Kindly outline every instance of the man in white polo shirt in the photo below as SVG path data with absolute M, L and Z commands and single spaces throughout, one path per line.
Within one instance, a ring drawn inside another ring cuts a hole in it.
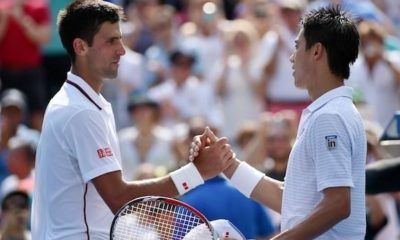
M 115 128 L 114 116 L 110 105 L 100 94 L 104 79 L 116 78 L 120 58 L 125 52 L 122 42 L 119 23 L 122 16 L 122 9 L 112 4 L 99 0 L 76 0 L 59 14 L 59 31 L 62 42 L 71 58 L 72 66 L 65 83 L 49 104 L 46 111 L 40 140 L 37 151 L 36 171 L 32 215 L 32 239 L 43 240 L 57 240 L 108 239 L 113 214 L 129 200 L 146 195 L 175 196 L 186 192 L 202 183 L 204 179 L 208 179 L 215 176 L 232 162 L 232 153 L 226 139 L 220 140 L 215 147 L 211 146 L 200 159 L 181 168 L 162 178 L 138 182 L 126 182 L 122 180 L 121 169 L 119 162 L 120 154 Z
M 337 7 L 327 7 L 307 13 L 302 20 L 300 32 L 295 42 L 296 50 L 290 59 L 293 65 L 295 84 L 298 88 L 306 89 L 313 101 L 302 113 L 297 138 L 290 155 L 284 183 L 265 176 L 245 163 L 238 160 L 223 172 L 241 192 L 261 202 L 282 214 L 281 231 L 274 239 L 328 239 L 364 239 L 365 231 L 365 180 L 366 138 L 361 117 L 352 103 L 352 89 L 344 86 L 344 79 L 349 78 L 349 65 L 356 60 L 358 53 L 359 37 L 355 23 Z M 195 139 L 195 146 L 202 148 L 205 139 L 218 140 L 213 134 L 204 134 Z M 198 152 L 192 150 L 193 154 L 189 159 L 194 159 Z

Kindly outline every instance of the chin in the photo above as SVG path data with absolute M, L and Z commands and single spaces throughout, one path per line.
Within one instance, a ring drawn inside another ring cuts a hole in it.
M 118 74 L 118 72 L 109 72 L 106 74 L 106 78 L 109 79 L 113 79 L 117 78 Z

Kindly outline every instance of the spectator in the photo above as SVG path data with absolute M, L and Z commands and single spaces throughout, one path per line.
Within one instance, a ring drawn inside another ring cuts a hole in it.
M 178 48 L 180 37 L 177 33 L 177 28 L 174 17 L 174 10 L 171 6 L 163 5 L 159 7 L 158 14 L 154 15 L 150 22 L 151 30 L 155 41 L 153 45 L 147 49 L 145 53 L 146 65 L 146 70 L 148 71 L 146 75 L 146 81 L 148 86 L 154 86 L 160 84 L 168 78 L 169 72 L 171 65 L 169 57 L 171 53 L 172 53 Z
M 221 0 L 193 0 L 189 2 L 189 13 L 190 21 L 181 26 L 180 30 L 182 35 L 182 41 L 181 48 L 190 50 L 194 52 L 196 56 L 196 62 L 194 68 L 194 73 L 202 79 L 208 84 L 214 84 L 218 77 L 216 66 L 223 58 L 224 41 L 223 39 L 222 30 L 225 22 L 222 16 L 221 7 Z
M 226 42 L 227 46 L 225 50 L 225 57 L 221 65 L 221 73 L 219 79 L 216 84 L 216 91 L 221 100 L 224 118 L 230 120 L 223 124 L 221 130 L 222 134 L 232 139 L 237 133 L 242 123 L 256 118 L 261 113 L 262 109 L 261 91 L 258 88 L 260 77 L 255 70 L 255 63 L 253 60 L 255 54 L 256 46 L 258 46 L 258 37 L 255 29 L 249 21 L 242 20 L 235 20 L 230 23 L 232 27 L 227 27 L 226 34 Z
M 160 126 L 160 107 L 158 103 L 148 97 L 147 94 L 136 94 L 131 97 L 128 106 L 128 110 L 132 120 L 132 125 L 119 131 L 119 137 L 123 175 L 126 180 L 134 180 L 134 174 L 138 166 L 144 163 L 148 163 L 154 165 L 155 167 L 164 166 L 167 168 L 172 168 L 176 162 L 173 151 L 173 135 L 168 128 Z
M 213 93 L 209 86 L 198 78 L 192 74 L 192 67 L 195 61 L 194 57 L 191 53 L 180 50 L 171 53 L 170 59 L 172 66 L 170 79 L 168 79 L 162 84 L 150 89 L 149 92 L 150 97 L 156 100 L 161 105 L 162 117 L 162 125 L 173 127 L 194 117 L 199 117 L 203 118 L 213 126 L 219 126 L 222 122 L 222 115 L 218 107 L 214 106 L 215 100 Z
M 150 46 L 154 44 L 154 38 L 151 31 L 150 26 L 150 22 L 157 10 L 158 4 L 158 0 L 129 0 L 126 9 L 126 13 L 128 22 L 132 23 L 134 27 L 134 36 L 132 41 L 126 44 L 129 48 L 138 53 L 143 54 Z
M 1 240 L 10 240 L 14 239 L 23 240 L 31 240 L 31 234 L 28 228 L 30 208 L 30 200 L 29 196 L 26 192 L 20 191 L 13 191 L 8 194 L 3 198 L 1 206 L 2 213 L 1 216 Z
M 0 192 L 1 196 L 5 196 L 7 194 L 12 191 L 18 190 L 26 192 L 29 194 L 32 194 L 34 185 L 33 171 L 35 162 L 35 148 L 28 142 L 23 139 L 16 137 L 14 137 L 9 140 L 9 153 L 7 159 L 7 165 L 10 175 L 1 184 Z
M 40 49 L 50 39 L 50 20 L 47 2 L 42 0 L 7 0 L 0 3 L 0 65 L 1 91 L 11 88 L 16 88 L 22 91 L 27 97 L 28 101 L 29 123 L 34 128 L 40 130 L 42 122 L 45 105 L 45 88 L 42 69 L 42 65 Z
M 363 100 L 372 114 L 372 120 L 378 122 L 381 128 L 386 127 L 395 112 L 400 109 L 400 99 L 399 95 L 400 85 L 400 54 L 397 52 L 388 52 L 384 50 L 384 41 L 387 35 L 383 28 L 379 24 L 371 22 L 361 22 L 358 27 L 361 39 L 361 55 L 355 63 L 352 69 L 352 73 L 349 79 L 349 84 L 361 90 L 363 96 Z
M 10 139 L 15 136 L 25 140 L 34 146 L 38 144 L 40 134 L 37 130 L 31 129 L 24 124 L 23 125 L 24 116 L 26 116 L 26 110 L 27 106 L 25 97 L 23 93 L 16 89 L 8 89 L 2 93 L 0 100 L 1 112 L 1 127 L 0 150 L 0 180 L 3 180 L 9 174 L 8 170 L 6 166 L 6 162 L 8 151 L 8 144 Z
M 277 21 L 265 35 L 262 40 L 260 52 L 261 52 L 260 61 L 264 63 L 263 70 L 265 75 L 262 79 L 260 88 L 264 91 L 264 98 L 266 101 L 267 111 L 276 112 L 287 109 L 296 111 L 298 119 L 302 111 L 310 102 L 309 96 L 305 90 L 296 88 L 292 74 L 291 64 L 289 58 L 295 49 L 293 43 L 299 31 L 299 23 L 302 12 L 305 6 L 302 1 L 284 0 L 279 2 L 279 15 Z
M 283 116 L 275 115 L 268 128 L 266 139 L 266 145 L 265 145 L 269 159 L 268 160 L 270 164 L 266 164 L 269 166 L 265 171 L 266 175 L 270 177 L 280 181 L 284 181 L 287 166 L 290 153 L 292 149 L 292 145 L 295 140 L 291 132 L 290 128 L 290 124 L 288 119 L 284 119 Z

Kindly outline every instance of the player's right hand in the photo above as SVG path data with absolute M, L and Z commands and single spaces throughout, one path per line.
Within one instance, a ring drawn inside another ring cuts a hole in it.
M 202 135 L 195 137 L 191 147 L 191 151 L 192 160 L 196 166 L 202 176 L 204 180 L 214 177 L 231 165 L 231 164 L 235 158 L 235 155 L 230 146 L 228 142 L 227 138 L 217 138 L 208 127 Z

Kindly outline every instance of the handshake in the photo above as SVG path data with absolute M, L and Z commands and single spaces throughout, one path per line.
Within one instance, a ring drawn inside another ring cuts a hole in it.
M 236 155 L 229 144 L 226 137 L 218 138 L 207 126 L 204 132 L 200 135 L 194 137 L 189 152 L 189 159 L 190 163 L 179 170 L 172 173 L 171 176 L 181 196 L 182 195 L 204 182 L 204 181 L 214 177 L 221 173 L 223 173 L 240 192 L 249 197 L 257 184 L 262 178 L 265 175 L 252 167 L 236 158 Z
M 219 138 L 211 131 L 209 127 L 206 127 L 202 135 L 195 136 L 192 141 L 189 153 L 189 161 L 194 163 L 204 179 L 209 179 L 217 175 L 222 172 L 227 175 L 228 174 L 236 169 L 236 155 L 233 151 L 231 147 L 228 143 L 228 139 L 224 137 Z

